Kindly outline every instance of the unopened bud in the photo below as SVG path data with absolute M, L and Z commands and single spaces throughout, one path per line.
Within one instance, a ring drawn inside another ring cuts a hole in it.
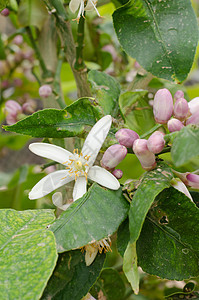
M 170 120 L 169 120 L 167 124 L 168 130 L 171 132 L 180 131 L 184 126 L 180 120 L 174 118 Z
M 110 146 L 105 152 L 102 158 L 101 163 L 102 167 L 106 168 L 108 170 L 112 170 L 126 157 L 127 151 L 126 147 L 122 145 L 118 144 L 117 144 Z
M 189 102 L 188 103 L 189 109 L 191 114 L 195 114 L 194 113 L 199 111 L 199 97 L 197 97 L 193 99 Z
M 149 138 L 147 142 L 147 146 L 149 150 L 150 151 L 155 154 L 158 153 L 160 153 L 163 149 L 165 144 L 164 135 L 164 134 L 159 131 L 155 131 Z
M 21 45 L 23 42 L 23 36 L 21 35 L 16 35 L 13 40 L 13 43 L 17 45 Z
M 193 188 L 195 189 L 199 189 L 199 175 L 195 174 L 188 173 L 190 174 L 187 174 L 186 178 L 188 181 L 188 185 Z
M 22 109 L 18 102 L 17 102 L 13 100 L 8 100 L 5 104 L 5 111 L 8 115 L 9 114 L 13 116 L 16 116 L 17 114 L 22 113 Z
M 36 107 L 36 103 L 32 100 L 33 101 L 29 100 L 31 101 L 26 102 L 22 105 L 22 109 L 24 113 L 31 114 L 34 112 L 35 112 Z
M 155 156 L 152 152 L 150 152 L 147 146 L 147 140 L 143 139 L 138 139 L 134 142 L 133 146 L 133 150 L 135 154 L 139 160 L 142 166 L 142 168 L 148 171 L 154 169 L 156 165 Z
M 186 120 L 186 125 L 193 124 L 194 125 L 198 125 L 199 123 L 199 111 L 194 113 Z
M 170 118 L 172 116 L 173 110 L 173 101 L 171 93 L 165 88 L 157 91 L 154 98 L 153 109 L 154 117 L 157 123 L 163 124 L 167 122 Z
M 8 8 L 3 9 L 0 13 L 1 15 L 6 17 L 9 16 L 10 12 Z
M 178 99 L 177 99 L 174 105 L 174 114 L 176 118 L 181 120 L 185 119 L 189 111 L 189 108 L 188 103 L 184 98 L 180 98 Z
M 139 139 L 139 135 L 134 131 L 129 129 L 123 128 L 125 129 L 121 129 L 116 132 L 115 136 L 119 143 L 124 146 L 128 148 L 133 146 L 134 141 L 137 139 Z
M 123 175 L 123 174 L 122 170 L 118 169 L 115 169 L 112 173 L 117 179 L 121 179 Z
M 175 93 L 174 98 L 175 100 L 176 98 L 176 100 L 180 98 L 184 98 L 184 92 L 180 90 L 179 90 Z
M 52 93 L 52 89 L 50 85 L 44 84 L 46 85 L 42 85 L 39 89 L 39 93 L 40 97 L 46 98 L 50 96 Z

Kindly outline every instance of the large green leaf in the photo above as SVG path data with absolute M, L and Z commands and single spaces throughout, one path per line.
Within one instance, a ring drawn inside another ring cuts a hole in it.
M 104 238 L 112 234 L 116 231 L 120 224 L 126 217 L 128 212 L 129 206 L 125 198 L 123 197 L 121 189 L 117 191 L 113 191 L 105 189 L 94 183 L 87 193 L 81 198 L 76 201 L 49 227 L 54 232 L 56 239 L 58 252 L 61 252 L 81 247 L 87 244 Z
M 151 171 L 146 173 L 133 198 L 131 204 L 129 212 L 129 219 L 130 241 L 132 245 L 138 238 L 140 234 L 146 215 L 157 195 L 164 189 L 170 187 L 170 182 L 173 176 L 170 168 L 164 163 L 160 163 L 155 169 Z
M 199 128 L 194 126 L 189 125 L 181 129 L 181 130 L 175 138 L 171 149 L 171 154 L 174 164 L 179 167 L 186 163 L 194 157 L 199 155 Z
M 52 210 L 29 210 L 22 212 L 18 212 L 10 209 L 0 210 L 0 222 L 1 226 L 0 239 L 0 299 L 39 299 L 43 291 L 48 280 L 52 273 L 56 263 L 57 257 L 55 239 L 53 233 L 47 230 L 46 231 L 46 226 L 54 220 L 54 214 Z
M 91 84 L 91 85 L 93 92 L 95 92 L 97 101 L 102 108 L 105 115 L 107 114 L 111 114 L 112 116 L 116 116 L 118 109 L 118 101 L 120 93 L 120 86 L 118 82 L 114 78 L 107 74 L 96 70 L 91 70 L 88 74 L 88 80 Z
M 154 126 L 155 122 L 153 116 L 152 108 L 149 105 L 145 98 L 148 92 L 144 90 L 145 91 L 127 92 L 124 93 L 120 96 L 119 101 L 120 109 L 122 113 L 125 123 L 129 128 L 135 131 L 140 135 L 151 129 Z
M 87 98 L 83 98 L 76 101 L 72 104 L 66 108 L 62 110 L 52 109 L 47 109 L 37 112 L 13 125 L 9 126 L 4 126 L 5 130 L 13 131 L 19 133 L 29 135 L 35 137 L 44 137 L 61 138 L 74 136 L 81 135 L 84 131 L 87 125 L 93 126 L 99 117 L 98 110 L 92 106 L 91 102 Z
M 183 81 L 187 76 L 192 65 L 198 40 L 198 36 L 197 21 L 190 1 L 179 0 L 177 1 L 169 0 L 165 1 L 153 0 L 132 0 L 122 7 L 116 10 L 113 15 L 113 20 L 116 33 L 123 48 L 128 54 L 134 58 L 149 72 L 158 77 L 170 80 L 174 80 Z
M 37 27 L 41 30 L 42 27 L 45 21 L 48 16 L 48 13 L 46 8 L 43 2 L 39 0 L 21 0 L 19 5 L 18 14 L 18 18 L 19 22 L 23 27 L 30 26 L 32 25 Z
M 98 254 L 94 261 L 90 266 L 86 266 L 84 256 L 86 255 L 79 250 L 75 250 L 60 254 L 57 264 L 52 276 L 49 281 L 41 299 L 68 300 L 73 300 L 71 299 L 79 300 L 86 295 L 91 287 L 97 279 L 103 266 L 105 259 L 105 254 Z
M 164 278 L 180 280 L 187 278 L 194 277 L 199 275 L 199 238 L 198 240 L 199 232 L 199 210 L 193 202 L 182 193 L 171 187 L 171 188 L 165 190 L 155 199 L 157 200 L 156 205 L 150 212 L 143 226 L 143 228 L 137 243 L 138 264 L 147 272 Z

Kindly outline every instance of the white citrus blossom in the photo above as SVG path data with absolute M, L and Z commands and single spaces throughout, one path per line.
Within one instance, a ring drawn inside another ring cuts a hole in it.
M 73 199 L 74 201 L 86 194 L 87 178 L 103 186 L 116 191 L 120 186 L 118 180 L 109 172 L 103 168 L 93 165 L 100 149 L 107 135 L 112 123 L 112 117 L 108 115 L 99 120 L 93 127 L 89 133 L 85 141 L 81 152 L 79 153 L 76 148 L 73 153 L 55 145 L 44 143 L 33 143 L 29 145 L 29 149 L 35 154 L 55 161 L 64 165 L 67 169 L 53 172 L 41 179 L 33 188 L 29 193 L 29 197 L 31 200 L 40 198 L 48 194 L 54 190 L 74 180 L 75 180 L 75 183 L 73 191 Z
M 97 3 L 97 1 L 95 0 L 86 0 L 88 1 L 80 0 L 71 0 L 69 4 L 69 7 L 72 12 L 75 13 L 78 9 L 79 8 L 78 14 L 76 19 L 78 22 L 81 16 L 84 17 L 84 11 L 88 11 L 95 10 L 97 13 L 99 17 L 100 15 L 96 7 Z

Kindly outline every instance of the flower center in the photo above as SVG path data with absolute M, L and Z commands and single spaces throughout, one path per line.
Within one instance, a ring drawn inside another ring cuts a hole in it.
M 87 180 L 87 174 L 89 167 L 88 163 L 87 163 L 90 157 L 91 156 L 85 155 L 84 157 L 81 151 L 79 155 L 78 149 L 74 149 L 73 153 L 74 154 L 69 157 L 69 161 L 67 161 L 63 164 L 65 164 L 68 166 L 65 168 L 69 169 L 69 174 L 71 177 L 74 173 L 75 175 L 75 180 L 80 176 L 85 176 Z

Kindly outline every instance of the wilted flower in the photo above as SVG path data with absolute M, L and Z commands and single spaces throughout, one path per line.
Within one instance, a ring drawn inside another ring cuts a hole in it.
M 86 245 L 84 248 L 86 252 L 85 255 L 85 261 L 87 266 L 91 265 L 95 258 L 99 250 L 100 255 L 103 251 L 104 250 L 105 252 L 112 251 L 110 246 L 111 242 L 110 238 L 108 237 L 90 244 Z
M 75 183 L 73 191 L 73 199 L 74 201 L 83 196 L 86 192 L 87 178 L 92 180 L 110 189 L 117 190 L 120 186 L 118 180 L 108 171 L 98 166 L 93 166 L 98 153 L 106 137 L 111 126 L 112 120 L 111 116 L 107 115 L 99 120 L 93 127 L 89 133 L 85 141 L 81 153 L 76 148 L 72 153 L 62 148 L 55 145 L 43 143 L 34 143 L 29 145 L 29 149 L 34 153 L 38 155 L 58 162 L 62 164 L 66 167 L 66 170 L 60 170 L 49 174 L 39 181 L 33 188 L 29 194 L 29 199 L 35 199 L 40 198 L 48 194 L 52 191 L 75 179 Z
M 102 167 L 106 168 L 108 170 L 112 170 L 126 157 L 127 151 L 126 147 L 122 145 L 118 144 L 117 144 L 110 146 L 105 152 L 102 158 L 101 163 Z
M 173 101 L 172 96 L 168 89 L 164 88 L 157 91 L 154 98 L 153 109 L 154 117 L 157 123 L 163 124 L 167 122 L 170 118 L 172 116 L 173 110 Z

